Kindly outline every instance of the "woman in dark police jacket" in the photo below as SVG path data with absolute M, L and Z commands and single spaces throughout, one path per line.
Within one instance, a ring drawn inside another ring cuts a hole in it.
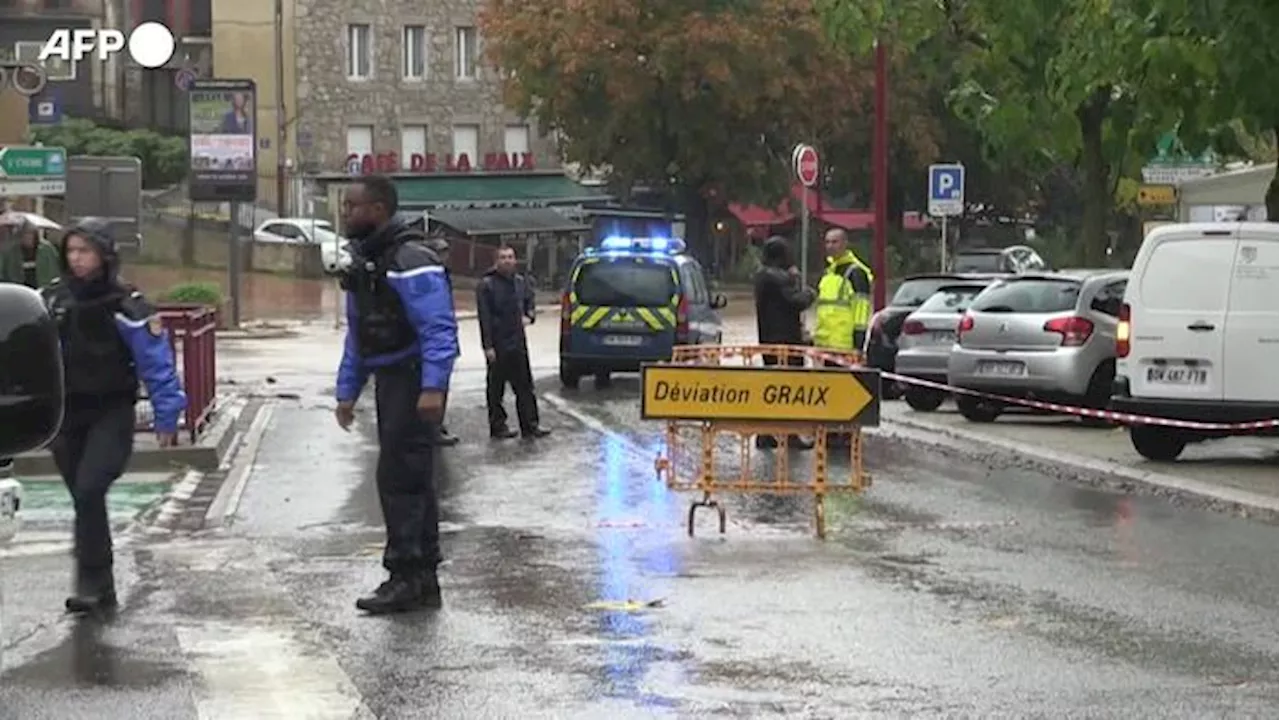
M 140 382 L 145 385 L 154 411 L 154 429 L 161 447 L 175 445 L 179 418 L 187 403 L 176 373 L 170 344 L 156 311 L 136 289 L 120 281 L 118 256 L 106 222 L 88 217 L 67 231 L 59 250 L 60 277 L 41 290 L 47 307 L 59 327 L 66 383 L 65 414 L 61 431 L 51 446 L 56 465 L 74 500 L 76 576 L 74 593 L 66 600 L 66 610 L 77 613 L 112 610 L 117 603 L 113 571 L 112 542 L 106 504 L 107 491 L 124 472 L 133 448 L 136 404 Z

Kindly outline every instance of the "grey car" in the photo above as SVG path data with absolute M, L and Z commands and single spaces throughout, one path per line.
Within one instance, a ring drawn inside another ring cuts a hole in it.
M 947 383 L 948 362 L 956 337 L 956 331 L 961 317 L 971 303 L 992 281 L 972 280 L 965 282 L 960 281 L 941 287 L 904 321 L 898 340 L 898 352 L 896 358 L 896 370 L 898 374 L 939 383 Z M 904 383 L 904 399 L 912 409 L 924 412 L 936 410 L 949 394 L 940 390 Z
M 957 327 L 957 342 L 948 359 L 948 381 L 952 386 L 1009 396 L 1037 398 L 1095 408 L 1105 408 L 1109 402 L 1115 370 L 1115 332 L 1129 271 L 1109 270 L 1076 270 L 1057 273 L 1019 275 L 997 282 L 974 299 Z M 973 422 L 991 422 L 1005 409 L 1001 402 L 960 394 L 955 400 L 962 415 Z M 1091 419 L 1088 424 L 1104 424 Z

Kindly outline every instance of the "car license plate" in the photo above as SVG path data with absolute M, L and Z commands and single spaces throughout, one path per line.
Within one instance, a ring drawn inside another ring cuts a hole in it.
M 1195 386 L 1207 384 L 1207 370 L 1202 368 L 1184 367 L 1153 366 L 1147 369 L 1147 379 L 1149 383 L 1174 385 Z
M 1025 365 L 1020 362 L 1006 361 L 983 361 L 978 363 L 977 370 L 979 375 L 987 375 L 1005 377 L 1012 377 L 1025 375 L 1026 371 Z
M 633 347 L 643 344 L 643 337 L 636 335 L 605 335 L 602 343 L 608 346 L 621 347 Z
M 943 344 L 952 344 L 955 340 L 955 333 L 952 331 L 935 331 L 932 335 L 932 339 L 934 343 Z

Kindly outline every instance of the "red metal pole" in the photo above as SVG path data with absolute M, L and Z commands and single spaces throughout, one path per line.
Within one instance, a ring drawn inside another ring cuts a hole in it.
M 888 214 L 888 153 L 889 147 L 887 94 L 888 74 L 885 45 L 878 40 L 875 49 L 874 127 L 873 138 L 873 185 L 874 213 L 872 269 L 874 273 L 874 306 L 877 310 L 887 305 L 887 274 L 886 261 Z

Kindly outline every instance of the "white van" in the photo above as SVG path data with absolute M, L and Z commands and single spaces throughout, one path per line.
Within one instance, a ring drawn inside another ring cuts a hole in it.
M 1280 307 L 1280 225 L 1272 223 L 1193 223 L 1161 226 L 1147 235 L 1133 264 L 1116 333 L 1117 373 L 1112 409 L 1122 412 L 1201 422 L 1230 423 L 1277 419 L 1280 396 Z M 1235 434 L 1275 435 L 1275 428 L 1237 432 L 1212 432 L 1136 424 L 1129 427 L 1132 443 L 1139 453 L 1150 460 L 1175 460 L 1188 443 Z

